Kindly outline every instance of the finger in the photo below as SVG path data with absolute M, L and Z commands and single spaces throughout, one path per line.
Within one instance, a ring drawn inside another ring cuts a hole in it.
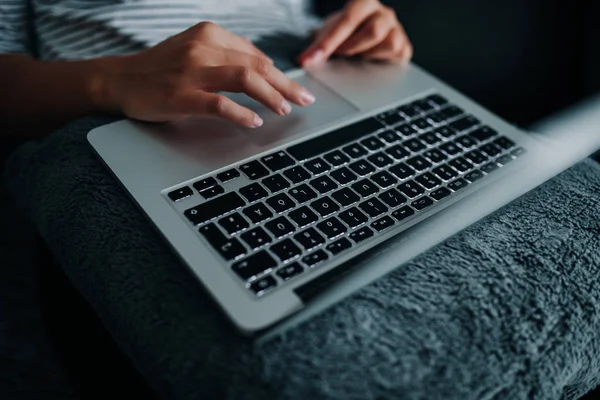
M 206 116 L 215 117 L 230 121 L 243 127 L 254 128 L 262 126 L 263 120 L 253 111 L 236 103 L 232 100 L 222 95 L 200 91 L 192 90 L 179 98 L 176 104 L 177 112 L 186 116 Z
M 232 45 L 231 49 L 247 53 L 258 57 L 267 59 L 271 64 L 274 64 L 274 60 L 268 56 L 254 45 L 250 40 L 244 37 L 237 36 L 241 41 L 232 41 Z
M 380 44 L 369 50 L 361 54 L 361 58 L 372 60 L 399 61 L 408 55 L 412 55 L 412 47 L 407 37 L 397 30 L 393 30 Z M 408 54 L 406 49 L 411 50 Z
M 346 6 L 340 18 L 329 28 L 322 31 L 313 43 L 300 57 L 303 65 L 309 65 L 325 61 L 342 43 L 348 39 L 361 23 L 380 7 L 380 2 L 373 0 L 354 0 Z
M 279 115 L 289 114 L 291 107 L 289 103 L 284 99 L 283 95 L 279 92 L 257 72 L 250 68 L 245 66 L 220 66 L 204 68 L 198 72 L 198 79 L 202 82 L 210 82 L 210 87 L 203 86 L 205 90 L 244 93 L 250 97 L 263 104 Z
M 311 104 L 315 101 L 315 97 L 305 88 L 298 83 L 287 76 L 280 70 L 270 63 L 265 63 L 264 59 L 239 52 L 231 51 L 225 55 L 225 59 L 222 61 L 224 65 L 242 65 L 255 71 L 259 74 L 275 89 L 286 99 L 296 104 L 304 106 Z
M 335 51 L 336 54 L 351 56 L 364 52 L 375 47 L 385 39 L 393 28 L 395 24 L 395 20 L 388 17 L 387 12 L 383 11 L 378 11 L 370 16 L 354 34 L 337 49 Z

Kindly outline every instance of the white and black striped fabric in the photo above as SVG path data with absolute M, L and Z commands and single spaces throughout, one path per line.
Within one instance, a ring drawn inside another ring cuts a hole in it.
M 309 0 L 0 0 L 0 53 L 28 53 L 28 23 L 32 25 L 36 40 L 39 57 L 46 60 L 61 59 L 72 60 L 135 52 L 153 45 L 202 21 L 212 21 L 237 34 L 253 40 L 276 33 L 304 34 L 319 26 L 319 19 L 311 14 Z

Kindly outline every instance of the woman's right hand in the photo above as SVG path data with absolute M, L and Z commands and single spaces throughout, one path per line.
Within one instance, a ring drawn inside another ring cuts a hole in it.
M 98 61 L 104 72 L 96 84 L 97 101 L 102 109 L 121 113 L 131 118 L 148 121 L 160 122 L 193 116 L 211 116 L 225 119 L 245 127 L 257 127 L 263 124 L 262 118 L 249 109 L 216 92 L 242 92 L 262 103 L 279 115 L 288 114 L 291 109 L 290 102 L 303 106 L 311 104 L 315 99 L 311 93 L 277 69 L 271 60 L 246 39 L 238 36 L 210 22 L 203 22 L 149 49 L 134 55 L 106 58 Z

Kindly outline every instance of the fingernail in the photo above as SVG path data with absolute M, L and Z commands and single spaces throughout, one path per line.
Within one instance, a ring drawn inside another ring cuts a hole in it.
M 289 114 L 291 111 L 291 105 L 284 99 L 281 104 L 281 113 L 285 115 L 285 114 Z
M 324 54 L 325 54 L 323 50 L 318 50 L 310 56 L 308 57 L 307 62 L 314 64 L 321 62 L 324 58 Z
M 313 95 L 305 89 L 302 89 L 300 96 L 301 104 L 306 106 L 307 105 L 314 103 L 315 99 L 314 95 Z
M 263 125 L 263 120 L 256 114 L 255 114 L 253 123 L 253 127 L 259 127 Z

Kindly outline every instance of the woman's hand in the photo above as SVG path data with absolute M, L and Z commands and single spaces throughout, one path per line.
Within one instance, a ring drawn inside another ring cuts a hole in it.
M 242 92 L 262 103 L 279 115 L 289 114 L 291 107 L 288 101 L 304 106 L 312 103 L 315 99 L 309 92 L 273 66 L 273 62 L 246 39 L 235 35 L 213 23 L 203 22 L 143 52 L 129 56 L 101 59 L 98 64 L 106 71 L 97 82 L 97 101 L 102 109 L 120 112 L 131 118 L 149 121 L 167 121 L 190 116 L 210 116 L 222 118 L 246 127 L 257 127 L 262 125 L 262 119 L 252 111 L 215 92 Z
M 413 49 L 409 40 L 393 9 L 383 5 L 377 0 L 351 0 L 344 9 L 333 14 L 325 20 L 324 26 L 318 31 L 316 39 L 312 45 L 301 54 L 299 61 L 304 66 L 308 66 L 326 61 L 333 54 L 343 56 L 359 56 L 365 59 L 391 61 L 408 61 L 412 57 Z

